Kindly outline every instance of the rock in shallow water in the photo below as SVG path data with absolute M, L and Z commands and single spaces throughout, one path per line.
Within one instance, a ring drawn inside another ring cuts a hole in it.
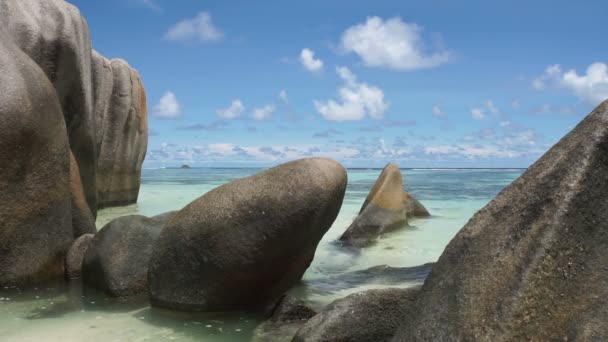
M 284 295 L 274 307 L 267 320 L 263 322 L 254 330 L 251 342 L 272 342 L 289 341 L 306 321 L 310 318 L 316 315 L 315 311 L 309 307 L 302 301 L 290 295 Z
M 189 204 L 176 215 L 162 232 L 154 247 L 149 272 L 150 296 L 153 305 L 184 310 L 217 311 L 243 310 L 261 307 L 281 296 L 285 291 L 299 281 L 312 260 L 319 241 L 332 224 L 340 209 L 346 188 L 347 176 L 345 169 L 338 163 L 332 160 L 319 158 L 309 158 L 286 163 L 252 176 L 231 182 L 215 189 Z
M 604 102 L 522 175 L 472 218 L 449 244 L 429 275 L 412 314 L 405 320 L 394 341 L 529 341 L 565 340 L 572 341 L 608 341 L 608 274 L 606 267 L 608 250 L 608 102 Z
M 293 338 L 292 342 L 377 342 L 390 341 L 398 327 L 411 308 L 421 287 L 414 287 L 405 289 L 392 289 L 370 290 L 353 294 L 335 301 L 329 305 L 318 314 L 307 321 Z
M 72 245 L 68 251 L 66 259 L 66 277 L 69 279 L 77 279 L 81 277 L 81 272 L 84 256 L 91 242 L 94 237 L 94 234 L 84 234 L 77 238 Z
M 389 163 L 383 170 L 364 202 L 359 214 L 348 229 L 343 234 L 340 239 L 348 244 L 362 247 L 368 245 L 384 233 L 388 232 L 406 225 L 408 217 L 420 217 L 429 216 L 428 211 L 411 195 L 403 191 L 403 178 L 399 167 L 394 163 Z
M 73 239 L 73 232 L 71 219 L 69 146 L 64 120 L 59 101 L 53 87 L 41 69 L 14 44 L 0 23 L 0 162 L 0 280 L 0 286 L 20 286 L 64 279 L 64 257 Z
M 103 227 L 92 240 L 84 258 L 82 266 L 82 274 L 83 282 L 105 292 L 111 296 L 122 297 L 140 294 L 147 290 L 147 275 L 148 265 L 154 242 L 167 222 L 174 216 L 175 212 L 172 212 L 150 218 L 138 215 L 125 216 L 113 220 Z

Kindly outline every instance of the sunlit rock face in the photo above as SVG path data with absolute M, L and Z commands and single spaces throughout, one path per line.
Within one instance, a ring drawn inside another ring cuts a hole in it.
M 359 214 L 339 239 L 347 244 L 362 247 L 366 246 L 370 244 L 383 234 L 407 225 L 408 218 L 419 217 L 425 217 L 430 215 L 423 205 L 410 194 L 403 191 L 403 178 L 399 166 L 394 163 L 389 163 L 383 170 L 378 179 L 370 191 L 360 210 Z
M 96 97 L 95 115 L 98 129 L 98 163 L 97 180 L 98 202 L 99 208 L 129 204 L 137 201 L 140 185 L 141 167 L 146 153 L 148 137 L 146 94 L 139 74 L 127 64 L 124 60 L 116 59 L 110 61 L 94 52 L 93 56 Z
M 137 199 L 141 169 L 147 146 L 147 111 L 145 91 L 138 73 L 122 60 L 109 61 L 92 51 L 88 26 L 76 7 L 62 0 L 39 1 L 35 0 L 0 0 L 0 22 L 13 42 L 38 64 L 55 88 L 63 112 L 71 149 L 77 163 L 86 200 L 94 217 L 98 208 L 134 203 Z
M 469 221 L 448 245 L 426 281 L 411 315 L 403 319 L 403 326 L 393 341 L 601 341 L 608 340 L 608 273 L 605 268 L 608 254 L 608 105 L 605 101 L 523 174 Z
M 64 274 L 64 258 L 73 238 L 71 213 L 70 178 L 70 147 L 60 104 L 54 88 L 40 67 L 14 44 L 4 29 L 0 28 L 0 156 L 1 162 L 0 177 L 0 286 L 15 286 L 39 284 L 62 279 Z
M 153 305 L 172 309 L 207 311 L 225 311 L 257 309 L 277 299 L 299 281 L 313 259 L 318 244 L 336 218 L 341 207 L 346 188 L 347 178 L 346 170 L 336 161 L 320 158 L 307 158 L 283 164 L 251 176 L 225 184 L 205 194 L 179 211 L 163 230 L 153 249 L 149 272 L 150 297 Z
M 0 22 L 14 43 L 34 61 L 44 72 L 53 85 L 62 108 L 71 148 L 78 165 L 84 190 L 88 204 L 94 215 L 97 208 L 96 176 L 95 125 L 93 115 L 93 92 L 91 78 L 91 45 L 88 26 L 76 7 L 62 0 L 0 0 Z

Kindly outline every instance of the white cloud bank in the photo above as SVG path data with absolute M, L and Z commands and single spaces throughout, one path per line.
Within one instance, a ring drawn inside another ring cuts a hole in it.
M 588 66 L 584 74 L 579 75 L 576 70 L 572 69 L 566 72 L 563 71 L 560 65 L 556 64 L 547 67 L 542 75 L 532 81 L 533 88 L 540 90 L 550 87 L 557 87 L 567 89 L 574 93 L 578 97 L 582 100 L 591 104 L 596 105 L 604 100 L 608 99 L 608 64 L 596 62 Z
M 211 16 L 208 12 L 200 12 L 193 18 L 183 20 L 170 27 L 166 33 L 164 38 L 172 41 L 191 42 L 215 42 L 220 40 L 224 37 L 222 31 L 213 24 Z
M 305 48 L 301 51 L 299 59 L 302 65 L 305 69 L 311 72 L 317 72 L 322 71 L 324 65 L 323 61 L 319 59 L 315 59 L 315 52 L 307 48 Z
M 244 112 L 245 108 L 243 104 L 240 99 L 237 99 L 232 101 L 231 105 L 227 108 L 219 109 L 216 112 L 217 116 L 221 119 L 229 120 L 238 118 Z
M 340 99 L 338 102 L 332 99 L 325 101 L 319 101 L 315 100 L 314 104 L 317 110 L 325 119 L 333 121 L 346 121 L 361 120 L 368 116 L 375 119 L 381 119 L 388 108 L 389 104 L 384 98 L 384 93 L 380 88 L 361 82 L 357 82 L 356 76 L 346 67 L 338 67 L 336 71 L 340 77 L 344 81 L 344 85 L 339 89 L 339 95 Z
M 260 108 L 257 108 L 253 109 L 252 114 L 252 118 L 259 121 L 270 119 L 275 111 L 275 109 L 274 105 L 268 104 Z
M 170 91 L 166 91 L 162 96 L 159 101 L 159 103 L 154 106 L 152 113 L 154 117 L 166 119 L 171 119 L 178 118 L 181 114 L 181 106 L 177 99 L 176 95 Z
M 356 53 L 368 67 L 383 67 L 403 71 L 436 67 L 449 61 L 450 53 L 446 51 L 426 52 L 421 34 L 423 29 L 418 24 L 403 22 L 399 16 L 385 20 L 379 17 L 367 17 L 366 22 L 351 27 L 344 31 L 341 40 L 341 47 L 344 51 Z

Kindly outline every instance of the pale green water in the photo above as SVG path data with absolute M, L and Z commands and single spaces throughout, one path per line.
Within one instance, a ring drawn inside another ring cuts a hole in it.
M 303 283 L 291 292 L 318 308 L 348 294 L 371 288 L 402 286 L 412 286 L 416 282 L 362 284 L 332 283 L 332 279 L 345 273 L 384 264 L 397 267 L 415 266 L 436 261 L 448 242 L 473 214 L 520 174 L 522 170 L 404 170 L 406 189 L 414 194 L 432 214 L 431 218 L 410 221 L 410 226 L 384 237 L 377 244 L 357 252 L 340 247 L 335 241 L 354 219 L 365 197 L 381 170 L 349 170 L 349 183 L 343 207 L 335 223 L 322 240 L 312 264 L 304 277 Z M 0 341 L 210 341 L 248 341 L 251 331 L 257 324 L 256 317 L 250 314 L 202 315 L 179 314 L 150 309 L 145 302 L 119 303 L 88 289 L 83 290 L 81 284 L 73 283 L 68 286 L 21 291 L 14 289 L 0 290 Z M 143 171 L 139 203 L 131 206 L 100 211 L 98 219 L 98 228 L 115 217 L 130 214 L 152 215 L 179 209 L 204 193 L 231 180 L 255 173 L 260 169 L 161 169 Z

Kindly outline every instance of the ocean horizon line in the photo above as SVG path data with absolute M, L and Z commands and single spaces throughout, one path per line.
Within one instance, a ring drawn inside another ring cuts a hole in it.
M 528 167 L 400 167 L 400 170 L 414 170 L 412 171 L 421 170 L 429 171 L 470 170 L 526 170 Z M 185 168 L 180 166 L 169 166 L 165 167 L 155 167 L 141 168 L 144 170 L 177 169 L 183 170 L 194 169 L 219 169 L 217 170 L 225 169 L 265 169 L 273 167 L 271 166 L 189 166 Z M 344 167 L 348 170 L 381 170 L 385 167 Z

